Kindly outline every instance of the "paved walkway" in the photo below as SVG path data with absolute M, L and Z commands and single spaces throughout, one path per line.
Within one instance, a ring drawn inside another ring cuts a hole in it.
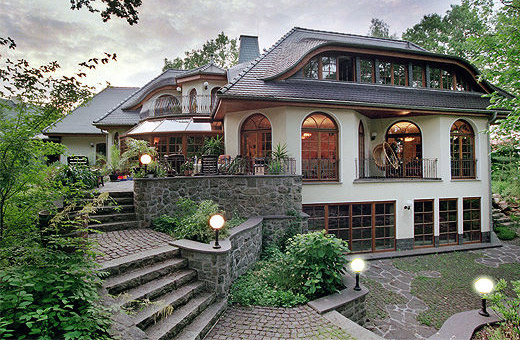
M 242 339 L 253 340 L 260 339 L 264 340 L 299 339 L 312 339 L 329 340 L 333 339 L 342 340 L 353 340 L 355 339 L 307 306 L 302 306 L 291 308 L 249 307 L 231 306 L 226 311 L 212 330 L 205 338 L 205 340 L 237 340 Z
M 131 181 L 127 181 L 111 182 L 109 181 L 105 182 L 104 186 L 100 186 L 97 190 L 101 192 L 126 192 L 133 191 L 134 187 L 134 183 L 132 179 Z
M 97 256 L 96 260 L 100 263 L 121 257 L 137 253 L 144 250 L 152 249 L 167 245 L 173 238 L 163 233 L 157 232 L 151 229 L 133 229 L 129 230 L 115 231 L 89 235 L 89 238 L 96 240 L 98 243 L 98 250 L 105 255 Z

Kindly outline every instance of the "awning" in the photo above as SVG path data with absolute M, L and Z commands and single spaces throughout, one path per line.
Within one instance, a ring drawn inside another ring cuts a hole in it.
M 194 122 L 192 118 L 182 118 L 178 119 L 169 119 L 149 121 L 145 121 L 140 123 L 126 133 L 125 136 L 129 136 L 146 134 L 163 133 L 193 132 L 212 132 L 211 123 L 207 122 Z

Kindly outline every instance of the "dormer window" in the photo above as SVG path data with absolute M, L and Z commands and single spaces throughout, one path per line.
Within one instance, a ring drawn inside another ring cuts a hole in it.
M 330 80 L 353 81 L 354 77 L 354 69 L 353 58 L 349 56 L 319 56 L 311 59 L 303 68 L 303 77 L 309 79 L 321 79 Z
M 181 112 L 181 108 L 179 100 L 175 96 L 171 95 L 162 95 L 156 99 L 154 107 L 154 116 L 163 116 L 168 115 L 177 114 Z
M 361 59 L 360 62 L 360 78 L 361 82 L 368 83 L 373 83 L 374 81 L 374 64 L 373 60 L 367 59 Z
M 310 60 L 308 64 L 304 67 L 304 76 L 305 78 L 314 79 L 319 79 L 319 71 L 318 73 L 319 65 L 318 58 L 316 57 Z
M 422 65 L 412 65 L 412 81 L 411 86 L 417 88 L 426 86 L 424 84 L 425 75 L 424 77 L 424 69 Z
M 322 72 L 322 78 L 325 79 L 331 79 L 336 80 L 337 76 L 337 61 L 336 57 L 330 57 L 326 56 L 321 58 L 321 62 L 322 66 L 321 68 Z

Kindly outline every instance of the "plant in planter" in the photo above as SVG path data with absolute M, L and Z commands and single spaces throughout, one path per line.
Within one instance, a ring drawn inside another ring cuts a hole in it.
M 218 158 L 224 151 L 224 144 L 222 136 L 216 136 L 209 138 L 205 139 L 204 144 L 202 149 L 203 153 L 201 158 L 202 164 L 202 174 L 216 174 L 218 171 L 217 162 L 218 164 Z
M 107 172 L 111 181 L 117 181 L 119 173 L 121 173 L 123 165 L 122 161 L 121 156 L 120 150 L 117 145 L 113 144 L 111 148 L 111 155 L 110 160 L 106 165 Z
M 121 160 L 124 166 L 124 168 L 129 169 L 140 166 L 139 159 L 140 155 L 146 154 L 150 155 L 153 159 L 158 155 L 154 147 L 150 146 L 148 141 L 142 140 L 138 140 L 131 138 L 126 138 L 125 142 L 127 149 L 121 156 Z
M 186 160 L 180 167 L 180 171 L 182 175 L 188 176 L 191 174 L 194 168 L 194 161 L 192 160 Z
M 286 147 L 286 143 L 282 146 L 279 142 L 275 149 L 271 154 L 271 159 L 268 164 L 268 170 L 269 174 L 275 174 L 273 175 L 282 174 L 285 170 L 285 162 L 288 157 L 288 153 Z

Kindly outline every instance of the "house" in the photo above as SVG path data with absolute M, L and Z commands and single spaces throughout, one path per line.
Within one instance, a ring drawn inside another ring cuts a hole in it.
M 489 100 L 481 95 L 497 90 L 493 85 L 478 80 L 478 71 L 464 59 L 432 53 L 410 42 L 299 28 L 293 28 L 263 54 L 259 54 L 257 37 L 241 36 L 239 65 L 225 71 L 212 63 L 194 70 L 167 70 L 95 120 L 93 126 L 107 132 L 107 144 L 124 137 L 147 139 L 156 146 L 160 156 L 181 153 L 188 157 L 199 153 L 205 136 L 224 135 L 226 154 L 256 159 L 266 157 L 276 145 L 286 145 L 289 155 L 296 160 L 296 172 L 303 177 L 303 209 L 309 216 L 310 230 L 324 229 L 348 242 L 354 252 L 378 252 L 483 242 L 490 242 L 491 222 L 488 127 L 501 112 L 488 111 Z

